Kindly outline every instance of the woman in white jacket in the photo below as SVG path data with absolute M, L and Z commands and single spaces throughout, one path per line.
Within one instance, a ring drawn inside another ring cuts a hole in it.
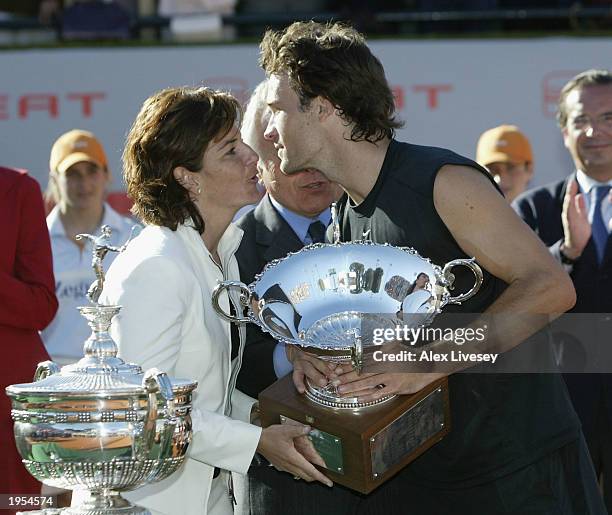
M 318 480 L 330 485 L 330 481 L 299 453 L 294 444 L 306 453 L 301 444 L 308 429 L 277 425 L 262 429 L 245 421 L 232 419 L 232 397 L 244 343 L 244 329 L 240 328 L 240 348 L 232 349 L 230 324 L 221 320 L 212 309 L 211 292 L 219 280 L 240 278 L 234 255 L 243 232 L 230 222 L 238 209 L 258 201 L 261 195 L 257 189 L 257 155 L 241 140 L 238 124 L 240 105 L 231 95 L 205 88 L 169 88 L 146 100 L 129 133 L 123 156 L 127 192 L 134 201 L 133 211 L 147 226 L 110 267 L 100 301 L 124 306 L 113 322 L 112 332 L 124 360 L 140 364 L 143 368 L 156 367 L 172 376 L 198 380 L 198 385 L 193 401 L 193 438 L 184 467 L 162 482 L 146 486 L 128 495 L 130 499 L 156 513 L 190 515 L 233 513 L 230 472 L 246 473 L 254 453 L 259 452 L 278 468 L 309 481 Z M 235 310 L 240 309 L 236 298 L 228 299 L 227 294 L 220 302 L 226 312 L 231 301 Z

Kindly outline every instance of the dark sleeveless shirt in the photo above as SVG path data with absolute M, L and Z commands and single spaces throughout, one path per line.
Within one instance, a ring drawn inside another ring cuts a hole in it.
M 489 482 L 532 462 L 579 437 L 579 423 L 567 396 L 567 392 L 560 376 L 555 374 L 481 374 L 459 373 L 449 377 L 451 412 L 451 431 L 445 438 L 404 469 L 399 476 L 414 482 L 458 488 Z M 487 171 L 472 161 L 445 149 L 401 143 L 393 140 L 390 144 L 379 176 L 372 190 L 360 205 L 355 206 L 344 196 L 339 205 L 342 241 L 361 240 L 365 232 L 373 242 L 412 247 L 422 256 L 441 266 L 454 259 L 468 257 L 459 246 L 436 211 L 433 200 L 434 180 L 441 167 L 448 164 L 473 167 L 491 179 Z M 484 269 L 484 282 L 478 293 L 460 306 L 450 305 L 444 308 L 445 312 L 481 313 L 503 292 L 507 285 Z M 473 275 L 466 269 L 458 267 L 453 270 L 456 276 L 455 292 L 467 291 L 473 283 Z

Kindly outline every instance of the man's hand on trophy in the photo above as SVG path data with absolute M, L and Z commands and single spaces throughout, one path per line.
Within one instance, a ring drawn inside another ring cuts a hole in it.
M 336 371 L 338 367 L 337 363 L 322 360 L 303 351 L 295 345 L 286 345 L 286 353 L 288 360 L 293 364 L 293 381 L 299 393 L 304 393 L 306 389 L 305 382 L 305 376 L 309 379 L 312 384 L 323 387 L 338 377 Z
M 271 464 L 279 470 L 290 473 L 297 479 L 303 479 L 308 482 L 318 481 L 329 487 L 333 486 L 333 482 L 313 466 L 312 462 L 320 465 L 322 460 L 314 449 L 308 450 L 302 438 L 307 440 L 307 435 L 311 430 L 310 426 L 283 425 L 277 424 L 265 428 L 262 432 L 257 449 Z M 304 451 L 304 455 L 299 451 Z
M 410 373 L 406 372 L 396 373 L 391 373 L 369 374 L 365 373 L 359 374 L 355 371 L 348 371 L 340 376 L 333 382 L 337 387 L 338 392 L 344 397 L 357 397 L 360 402 L 368 402 L 375 401 L 387 396 L 396 394 L 403 395 L 416 393 L 431 383 L 445 376 L 447 374 L 439 373 Z

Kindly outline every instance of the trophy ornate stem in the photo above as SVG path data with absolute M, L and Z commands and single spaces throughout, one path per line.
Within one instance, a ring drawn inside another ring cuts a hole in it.
M 84 344 L 84 356 L 89 357 L 104 358 L 117 356 L 118 348 L 109 333 L 112 318 L 120 312 L 121 306 L 109 306 L 98 305 L 94 306 L 78 307 L 79 311 L 86 319 L 89 326 L 93 332 Z

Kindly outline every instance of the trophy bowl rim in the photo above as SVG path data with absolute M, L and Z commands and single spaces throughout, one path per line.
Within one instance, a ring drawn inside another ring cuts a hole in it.
M 350 246 L 363 246 L 380 247 L 396 249 L 421 259 L 433 267 L 440 277 L 442 276 L 442 267 L 432 262 L 430 258 L 427 258 L 420 255 L 417 250 L 409 246 L 395 246 L 388 243 L 379 243 L 368 240 L 356 240 L 348 242 L 324 243 L 316 243 L 307 245 L 296 251 L 289 252 L 286 256 L 272 260 L 265 265 L 261 272 L 257 273 L 252 282 L 247 286 L 250 292 L 254 293 L 255 286 L 266 273 L 291 257 L 317 250 L 323 248 L 338 248 Z
M 361 247 L 377 247 L 395 249 L 410 256 L 418 258 L 433 268 L 436 276 L 436 282 L 444 282 L 443 268 L 435 263 L 429 258 L 423 257 L 415 248 L 408 246 L 396 246 L 389 243 L 379 243 L 368 240 L 356 240 L 348 242 L 316 243 L 307 245 L 296 251 L 290 252 L 284 257 L 275 259 L 267 263 L 260 273 L 256 274 L 252 282 L 246 285 L 252 299 L 254 298 L 255 290 L 264 275 L 277 267 L 289 258 L 326 248 Z M 281 343 L 325 350 L 350 350 L 353 345 L 327 345 L 310 341 L 304 338 L 309 329 L 299 331 L 302 338 L 292 339 L 272 331 L 263 323 L 259 319 L 250 306 L 246 306 L 249 320 Z M 432 320 L 442 312 L 441 306 L 445 298 L 450 297 L 450 293 L 445 290 L 441 297 L 441 302 L 429 314 Z M 349 308 L 345 312 L 351 312 L 356 311 Z

